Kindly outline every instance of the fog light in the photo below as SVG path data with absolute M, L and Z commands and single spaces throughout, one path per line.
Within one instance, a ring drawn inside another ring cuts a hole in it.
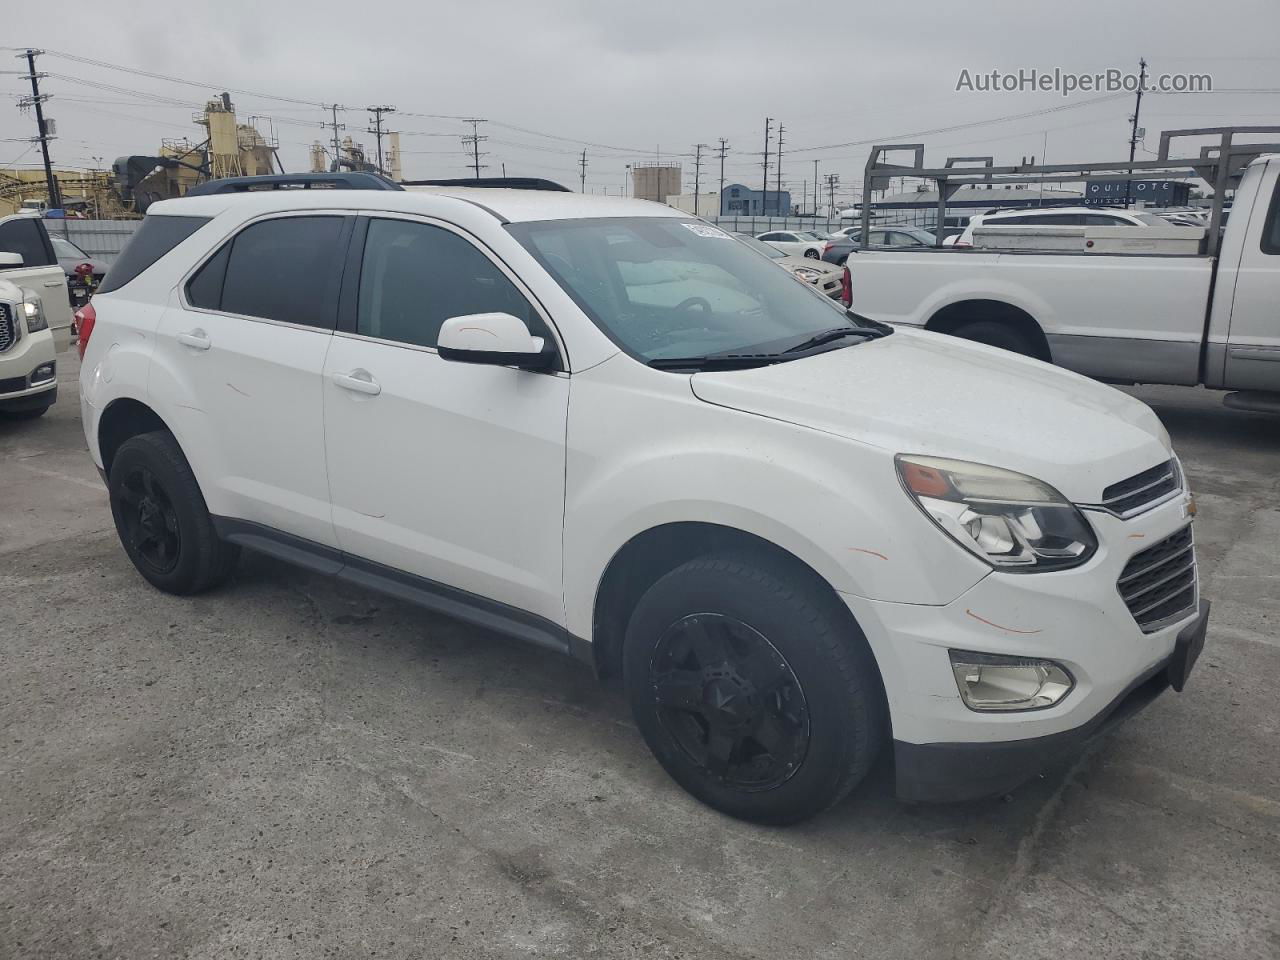
M 951 650 L 949 654 L 955 679 L 962 699 L 969 708 L 976 711 L 1017 711 L 1041 709 L 1059 703 L 1074 687 L 1074 679 L 1065 667 L 1053 661 Z
M 51 380 L 55 377 L 55 362 L 42 363 L 34 369 L 29 377 L 32 386 Z

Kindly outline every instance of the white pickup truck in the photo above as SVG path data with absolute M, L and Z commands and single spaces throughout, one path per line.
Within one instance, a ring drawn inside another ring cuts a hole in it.
M 1264 153 L 1240 166 L 1232 214 L 1217 245 L 1210 236 L 1207 248 L 1215 253 L 1180 255 L 942 248 L 928 249 L 859 249 L 848 260 L 847 298 L 858 313 L 883 322 L 944 332 L 1042 359 L 1107 382 L 1194 385 L 1235 392 L 1224 401 L 1234 407 L 1280 413 L 1280 153 Z
M 39 418 L 57 400 L 56 354 L 68 348 L 72 319 L 65 272 L 59 264 L 43 220 L 36 216 L 23 214 L 0 218 L 0 415 L 13 418 Z

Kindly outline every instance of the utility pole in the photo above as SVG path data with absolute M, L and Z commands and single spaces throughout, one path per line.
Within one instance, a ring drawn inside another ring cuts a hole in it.
M 1136 92 L 1136 99 L 1134 112 L 1131 118 L 1131 131 L 1129 160 L 1132 165 L 1135 158 L 1137 143 L 1139 139 L 1139 122 L 1141 102 L 1146 80 L 1146 70 L 1147 64 L 1144 58 L 1140 58 L 1140 78 L 1138 88 Z M 1126 209 L 1130 206 L 1133 168 L 1129 167 L 1126 183 L 1125 204 Z
M 486 121 L 482 119 L 468 119 L 463 122 L 472 124 L 473 130 L 472 135 L 461 139 L 464 146 L 468 145 L 472 146 L 474 176 L 475 180 L 480 180 L 480 170 L 488 166 L 480 164 L 480 158 L 483 154 L 479 150 L 480 142 L 489 138 L 485 136 L 479 136 L 478 131 L 478 125 Z
M 377 166 L 379 173 L 385 175 L 382 141 L 383 134 L 382 121 L 383 115 L 396 112 L 396 107 L 388 105 L 379 105 L 366 107 L 368 112 L 374 115 L 374 126 L 365 131 L 376 135 Z
M 22 98 L 19 102 L 20 107 L 34 105 L 38 128 L 38 140 L 41 146 L 48 195 L 49 209 L 62 209 L 62 199 L 59 186 L 53 172 L 48 143 L 53 138 L 50 128 L 52 121 L 46 122 L 43 111 L 43 103 L 49 96 L 40 94 L 38 82 L 46 75 L 37 73 L 35 67 L 35 57 L 44 52 L 40 50 L 28 49 L 17 57 L 27 59 L 29 70 L 27 77 L 30 82 L 32 94 L 30 99 Z
M 762 188 L 761 209 L 761 215 L 765 213 L 767 202 L 768 172 L 769 166 L 769 146 L 772 127 L 772 118 L 766 118 L 764 143 Z
M 585 181 L 587 165 L 587 152 L 585 148 L 581 152 L 579 163 L 580 167 L 580 192 L 585 193 Z
M 839 175 L 834 173 L 830 173 L 825 176 L 828 189 L 829 197 L 829 204 L 833 210 L 835 206 L 834 195 L 835 187 L 839 181 Z
M 700 170 L 702 163 L 702 150 L 709 149 L 709 145 L 702 143 L 695 144 L 695 172 L 694 195 L 694 216 L 700 216 L 699 202 L 700 188 Z
M 781 200 L 782 186 L 782 154 L 784 126 L 780 122 L 778 126 L 777 153 L 776 163 L 777 171 L 777 203 L 780 215 L 786 216 L 787 212 L 782 210 Z
M 726 138 L 719 138 L 719 145 L 718 152 L 720 164 L 719 177 L 719 206 L 718 213 L 723 216 L 724 210 L 724 170 L 725 160 L 728 149 Z
M 331 127 L 333 131 L 333 158 L 330 171 L 336 172 L 341 169 L 341 160 L 339 136 L 339 131 L 345 129 L 345 124 L 339 124 L 337 118 L 337 111 L 347 109 L 335 103 L 329 107 L 332 114 L 332 121 L 320 124 L 325 127 Z
M 818 168 L 819 161 L 815 158 L 814 163 L 814 183 L 815 187 L 813 212 L 816 219 L 819 202 L 818 198 L 820 182 Z

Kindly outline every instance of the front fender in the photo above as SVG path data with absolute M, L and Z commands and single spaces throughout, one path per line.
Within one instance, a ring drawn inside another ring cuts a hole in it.
M 901 490 L 889 452 L 822 432 L 702 402 L 688 390 L 646 396 L 641 404 L 627 385 L 576 377 L 571 399 L 564 544 L 566 610 L 570 632 L 589 638 L 596 590 L 611 559 L 635 536 L 660 525 L 684 522 L 712 523 L 749 533 L 782 548 L 810 566 L 836 590 L 861 597 L 924 604 L 946 604 L 985 576 L 990 569 L 939 533 Z

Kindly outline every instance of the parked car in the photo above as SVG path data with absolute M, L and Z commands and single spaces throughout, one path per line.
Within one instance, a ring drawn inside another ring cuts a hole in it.
M 996 210 L 974 215 L 964 230 L 951 245 L 970 248 L 973 244 L 973 230 L 980 225 L 1037 226 L 1168 226 L 1163 218 L 1151 213 L 1094 207 L 1056 207 L 1051 208 L 1030 208 L 1018 210 Z
M 820 259 L 826 241 L 816 233 L 805 231 L 772 231 L 756 235 L 756 239 L 774 246 L 787 255 L 802 256 L 814 259 Z
M 107 262 L 90 256 L 73 242 L 55 234 L 50 234 L 49 238 L 53 246 L 55 255 L 66 276 L 72 307 L 78 307 L 87 301 L 92 292 L 101 284 L 108 266 Z
M 922 229 L 907 225 L 889 225 L 871 228 L 869 232 L 869 246 L 916 247 L 928 247 L 934 245 L 934 235 Z M 860 246 L 861 228 L 846 228 L 846 232 L 839 237 L 833 236 L 824 249 L 822 259 L 831 263 L 843 266 L 851 253 Z
M 71 318 L 65 275 L 56 260 L 44 222 L 37 216 L 22 214 L 0 218 L 0 413 L 23 418 L 39 417 L 57 400 L 56 355 L 68 347 Z
M 838 299 L 842 293 L 843 274 L 839 268 L 831 264 L 820 261 L 815 262 L 812 258 L 788 256 L 774 246 L 763 242 L 745 234 L 735 234 L 736 237 L 758 252 L 773 260 L 780 266 L 791 272 L 797 279 L 811 284 L 831 298 Z
M 1280 155 L 1263 155 L 1244 168 L 1232 201 L 1246 211 L 1223 229 L 1218 254 L 1103 252 L 1087 255 L 1047 251 L 1011 256 L 1002 251 L 975 249 L 956 256 L 919 255 L 910 251 L 871 251 L 850 259 L 852 302 L 860 313 L 906 326 L 946 332 L 1044 360 L 1108 382 L 1196 385 L 1233 392 L 1224 401 L 1234 407 L 1280 413 L 1280 335 L 1275 304 L 1280 303 Z M 1093 217 L 1124 212 L 1087 210 L 1078 215 Z M 1146 224 L 1147 213 L 1124 214 Z
M 368 189 L 246 191 L 155 202 L 80 320 L 82 422 L 91 456 L 103 474 L 123 551 L 146 581 L 171 594 L 195 594 L 227 579 L 242 547 L 261 551 L 581 659 L 624 685 L 638 729 L 667 773 L 700 800 L 737 818 L 792 823 L 836 803 L 864 777 L 880 749 L 892 746 L 899 793 L 930 800 L 1002 793 L 1170 686 L 1181 689 L 1203 643 L 1208 611 L 1198 598 L 1186 483 L 1165 431 L 1148 406 L 1114 389 L 999 350 L 870 322 L 805 289 L 723 231 L 659 203 L 562 192 L 441 186 L 410 193 L 371 175 L 341 174 Z

